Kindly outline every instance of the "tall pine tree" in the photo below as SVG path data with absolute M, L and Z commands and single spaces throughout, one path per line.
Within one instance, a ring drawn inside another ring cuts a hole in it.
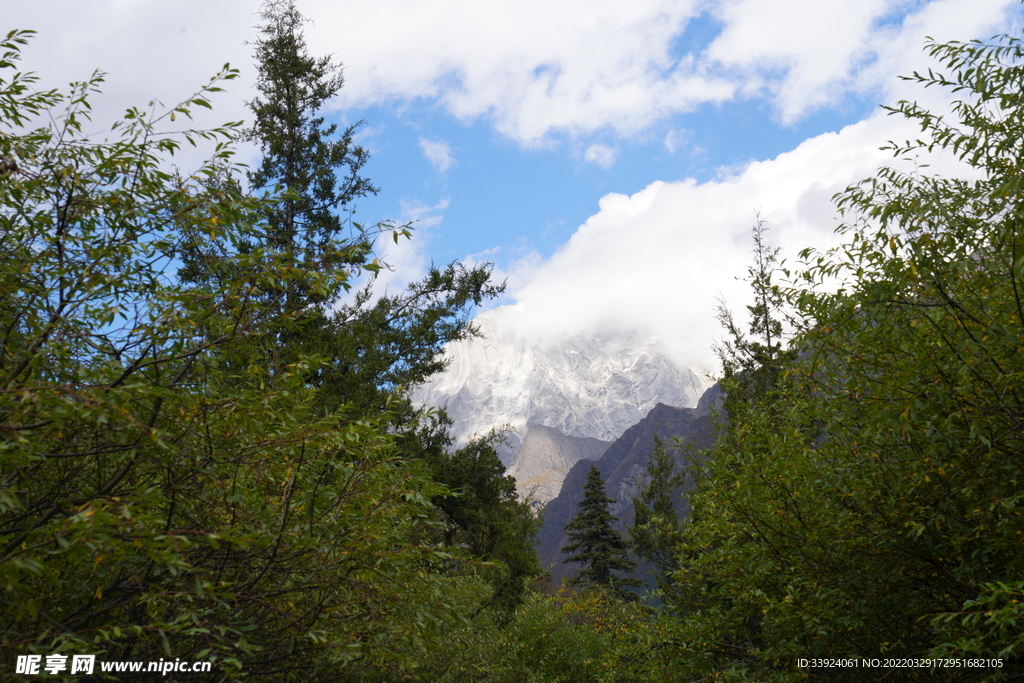
M 258 96 L 247 104 L 255 116 L 254 125 L 245 132 L 245 139 L 257 143 L 263 155 L 259 168 L 247 176 L 253 191 L 283 192 L 273 210 L 265 217 L 268 228 L 266 246 L 287 252 L 295 266 L 321 270 L 361 263 L 372 247 L 367 235 L 359 234 L 348 240 L 341 259 L 332 244 L 344 233 L 343 212 L 355 199 L 378 191 L 360 172 L 370 155 L 352 141 L 361 121 L 339 132 L 337 123 L 327 125 L 321 111 L 326 102 L 338 94 L 344 83 L 341 67 L 328 56 L 316 58 L 308 54 L 303 31 L 305 20 L 292 0 L 266 0 L 260 14 L 265 23 L 260 28 L 261 37 L 255 43 L 255 56 L 258 67 Z M 310 292 L 289 292 L 288 306 L 298 308 L 309 302 Z
M 376 272 L 385 266 L 374 258 L 374 238 L 381 233 L 409 236 L 411 227 L 381 223 L 372 229 L 344 220 L 355 199 L 378 191 L 361 173 L 369 154 L 352 140 L 361 122 L 343 129 L 326 122 L 321 109 L 344 85 L 340 66 L 329 57 L 310 57 L 302 30 L 306 21 L 293 0 L 265 0 L 260 15 L 263 21 L 255 48 L 259 95 L 248 103 L 255 119 L 244 138 L 258 145 L 263 155 L 260 165 L 248 178 L 252 192 L 268 192 L 278 200 L 261 220 L 267 228 L 254 246 L 268 249 L 293 268 L 311 275 L 347 270 Z M 355 417 L 388 411 L 400 426 L 415 420 L 407 403 L 395 397 L 445 367 L 438 353 L 445 344 L 474 333 L 468 322 L 471 307 L 502 292 L 503 285 L 492 285 L 490 264 L 468 267 L 455 263 L 430 269 L 426 276 L 403 292 L 381 295 L 373 290 L 374 280 L 343 305 L 337 306 L 341 291 L 315 291 L 293 284 L 282 294 L 284 319 L 293 320 L 299 312 L 301 325 L 282 330 L 265 347 L 269 365 L 282 368 L 302 353 L 318 356 L 322 362 L 308 372 L 307 381 L 318 388 L 317 402 L 322 415 L 345 406 Z
M 582 564 L 585 568 L 572 583 L 579 584 L 594 584 L 616 589 L 642 585 L 637 579 L 619 577 L 612 572 L 632 572 L 637 564 L 628 558 L 628 546 L 619 533 L 610 525 L 618 519 L 609 511 L 608 506 L 616 501 L 607 497 L 599 469 L 592 465 L 584 489 L 584 498 L 580 501 L 578 514 L 566 525 L 571 543 L 563 548 L 562 552 L 568 556 L 566 561 Z
M 773 281 L 773 276 L 780 267 L 778 259 L 779 248 L 771 248 L 764 242 L 768 227 L 757 215 L 752 230 L 754 263 L 748 268 L 748 278 L 754 297 L 754 304 L 746 306 L 750 317 L 749 330 L 752 337 L 746 337 L 723 300 L 716 309 L 717 318 L 732 339 L 713 346 L 723 365 L 723 386 L 727 388 L 726 413 L 738 401 L 749 400 L 769 392 L 776 384 L 784 361 L 793 357 L 791 353 L 783 348 L 783 323 L 780 318 L 783 298 L 779 288 Z
M 512 483 L 490 445 L 478 442 L 452 454 L 444 414 L 435 421 L 424 420 L 408 399 L 408 389 L 443 369 L 447 363 L 439 353 L 444 344 L 475 334 L 468 317 L 472 307 L 500 293 L 505 286 L 492 284 L 489 263 L 468 268 L 457 262 L 441 267 L 431 266 L 423 279 L 394 294 L 375 292 L 373 279 L 340 306 L 337 297 L 294 288 L 286 293 L 285 314 L 301 313 L 301 327 L 283 330 L 266 350 L 278 368 L 304 353 L 319 359 L 305 374 L 306 383 L 316 388 L 313 414 L 328 415 L 339 411 L 356 420 L 382 416 L 402 458 L 427 462 L 434 480 L 447 490 L 433 498 L 449 524 L 447 541 L 490 563 L 495 605 L 510 608 L 521 602 L 527 580 L 539 571 L 532 543 L 537 524 L 529 509 L 516 500 Z M 367 230 L 354 223 L 349 233 L 342 218 L 354 200 L 378 190 L 360 174 L 369 154 L 352 142 L 359 123 L 342 130 L 335 124 L 327 125 L 320 111 L 344 84 L 339 65 L 329 58 L 309 56 L 302 30 L 305 20 L 292 0 L 266 0 L 260 15 L 263 21 L 255 48 L 260 96 L 248 103 L 256 119 L 246 135 L 263 151 L 262 163 L 248 178 L 253 191 L 278 193 L 274 209 L 263 217 L 268 228 L 263 246 L 285 255 L 285 261 L 301 271 L 317 275 L 339 269 L 376 271 L 373 238 L 388 231 L 409 237 L 409 226 L 393 227 L 385 222 Z

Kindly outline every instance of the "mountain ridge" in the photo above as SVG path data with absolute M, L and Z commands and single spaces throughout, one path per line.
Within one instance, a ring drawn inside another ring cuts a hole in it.
M 508 445 L 498 449 L 504 465 L 522 471 L 533 466 L 519 458 L 520 446 L 533 425 L 556 429 L 564 436 L 595 439 L 611 443 L 659 403 L 693 407 L 708 383 L 690 369 L 677 365 L 665 353 L 657 339 L 613 331 L 600 335 L 581 335 L 555 343 L 542 345 L 517 332 L 506 320 L 507 306 L 480 314 L 474 321 L 483 336 L 450 344 L 444 351 L 449 367 L 413 392 L 413 400 L 418 404 L 444 408 L 453 421 L 452 435 L 460 445 L 475 437 L 507 428 Z
M 568 542 L 565 526 L 576 514 L 590 466 L 596 466 L 605 481 L 608 496 L 616 501 L 611 506 L 611 513 L 619 519 L 612 526 L 625 536 L 633 520 L 632 498 L 637 495 L 646 477 L 647 460 L 654 450 L 656 436 L 671 448 L 677 445 L 691 450 L 685 453 L 678 449 L 671 451 L 681 467 L 689 469 L 688 458 L 699 454 L 714 444 L 716 415 L 721 404 L 721 393 L 717 383 L 705 392 L 695 408 L 682 408 L 659 404 L 611 444 L 600 459 L 592 462 L 576 462 L 564 479 L 559 494 L 545 506 L 543 524 L 538 534 L 535 547 L 542 565 L 556 585 L 578 573 L 578 567 L 563 562 L 561 550 Z M 684 517 L 689 513 L 684 495 L 679 497 L 676 510 Z M 689 474 L 683 487 L 684 492 L 693 488 L 696 479 Z
M 593 461 L 599 459 L 612 442 L 586 437 L 576 437 L 564 435 L 557 428 L 534 424 L 529 427 L 526 435 L 517 450 L 515 459 L 506 472 L 517 480 L 517 490 L 522 498 L 526 498 L 543 505 L 558 495 L 565 476 L 576 463 L 582 460 Z

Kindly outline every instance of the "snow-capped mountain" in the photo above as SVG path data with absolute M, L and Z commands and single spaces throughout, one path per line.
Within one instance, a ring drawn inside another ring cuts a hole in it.
M 679 367 L 669 359 L 656 339 L 642 339 L 621 333 L 573 338 L 556 344 L 537 344 L 512 328 L 503 317 L 504 307 L 481 314 L 474 321 L 484 336 L 449 345 L 445 352 L 451 360 L 449 367 L 415 392 L 413 398 L 417 403 L 446 408 L 454 423 L 454 435 L 458 443 L 508 426 L 512 450 L 501 453 L 506 465 L 515 465 L 515 471 L 531 471 L 535 477 L 546 469 L 563 469 L 541 463 L 513 463 L 514 453 L 533 424 L 553 428 L 567 436 L 613 441 L 660 403 L 681 407 L 693 407 L 709 383 L 688 368 Z M 545 478 L 545 489 L 557 489 L 561 476 L 556 484 Z

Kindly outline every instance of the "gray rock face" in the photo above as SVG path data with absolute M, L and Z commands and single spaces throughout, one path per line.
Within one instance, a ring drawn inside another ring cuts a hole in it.
M 508 471 L 517 481 L 517 489 L 521 497 L 529 497 L 538 503 L 545 504 L 558 495 L 562 481 L 573 465 L 582 460 L 598 460 L 611 443 L 588 437 L 574 437 L 564 435 L 554 428 L 536 424 L 529 427 L 525 437 L 518 448 L 515 459 Z
M 567 436 L 613 441 L 659 403 L 682 406 L 694 406 L 707 385 L 694 371 L 676 366 L 662 351 L 657 341 L 620 335 L 580 338 L 544 348 L 527 340 L 508 324 L 502 307 L 480 315 L 474 322 L 485 336 L 452 344 L 445 351 L 451 362 L 448 368 L 412 394 L 416 403 L 446 408 L 454 423 L 453 435 L 460 444 L 494 429 L 510 428 L 511 448 L 499 450 L 505 465 L 515 465 L 520 472 L 535 471 L 533 464 L 514 456 L 529 427 L 539 425 L 553 428 Z
M 545 508 L 543 525 L 538 535 L 537 553 L 543 567 L 547 568 L 556 586 L 565 577 L 577 575 L 580 568 L 574 564 L 563 564 L 561 550 L 568 542 L 565 526 L 577 513 L 589 469 L 592 464 L 597 467 L 606 483 L 607 496 L 616 500 L 610 509 L 619 521 L 612 526 L 625 536 L 634 518 L 632 499 L 645 483 L 647 462 L 654 449 L 655 435 L 671 448 L 677 438 L 682 446 L 690 446 L 690 455 L 695 455 L 713 444 L 715 431 L 713 414 L 720 404 L 720 392 L 716 384 L 703 395 L 696 408 L 678 408 L 658 403 L 644 418 L 624 432 L 596 462 L 582 461 L 576 463 L 566 476 L 558 496 L 552 499 Z M 688 457 L 683 451 L 672 449 L 681 466 L 688 466 Z M 684 517 L 689 512 L 685 500 L 681 498 L 676 510 Z M 689 476 L 685 488 L 691 488 L 695 483 Z

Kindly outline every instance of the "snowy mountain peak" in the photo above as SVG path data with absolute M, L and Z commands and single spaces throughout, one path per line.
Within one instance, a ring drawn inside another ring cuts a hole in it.
M 579 336 L 555 343 L 540 344 L 515 331 L 503 318 L 504 307 L 479 315 L 474 321 L 484 336 L 452 344 L 445 351 L 451 361 L 448 368 L 414 393 L 416 403 L 446 408 L 454 423 L 454 435 L 459 443 L 509 425 L 515 432 L 509 435 L 516 448 L 532 424 L 558 429 L 563 435 L 612 441 L 645 416 L 658 402 L 680 407 L 692 407 L 709 384 L 691 370 L 673 364 L 657 340 L 619 333 Z M 508 465 L 511 460 L 507 452 L 503 457 Z

